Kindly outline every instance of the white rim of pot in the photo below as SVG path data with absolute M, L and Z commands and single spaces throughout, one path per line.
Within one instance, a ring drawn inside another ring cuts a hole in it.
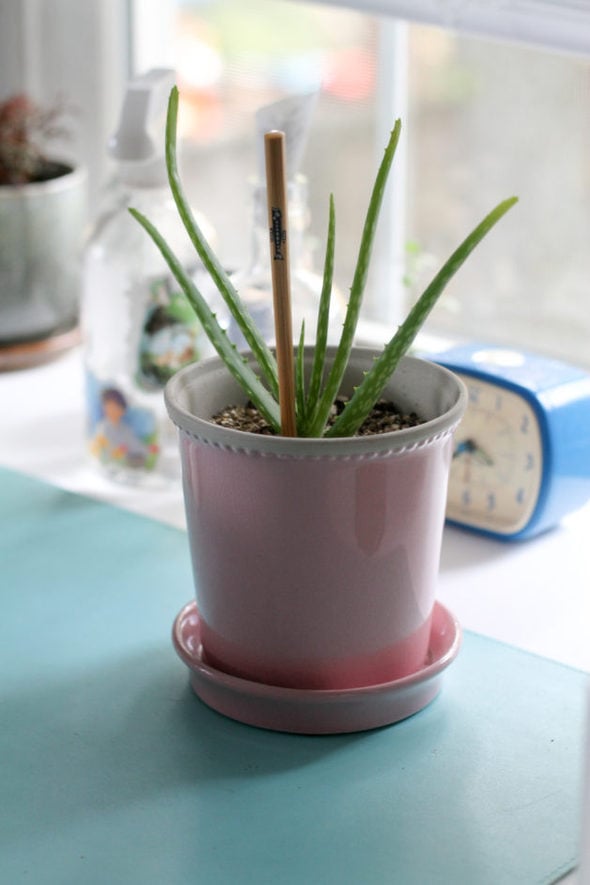
M 166 406 L 171 419 L 180 430 L 201 442 L 239 452 L 294 458 L 375 457 L 405 452 L 416 447 L 426 445 L 453 432 L 461 419 L 467 405 L 467 391 L 461 379 L 449 370 L 435 363 L 416 357 L 403 357 L 394 374 L 383 391 L 383 396 L 396 402 L 408 401 L 412 409 L 411 394 L 404 392 L 404 387 L 411 388 L 408 377 L 417 372 L 431 384 L 435 399 L 441 403 L 435 416 L 416 426 L 391 432 L 359 437 L 323 438 L 294 438 L 275 435 L 256 434 L 220 426 L 210 420 L 213 413 L 229 405 L 245 401 L 246 397 L 232 378 L 222 360 L 216 356 L 185 367 L 175 374 L 166 385 L 165 394 Z M 213 409 L 204 408 L 205 414 L 197 414 L 188 407 L 188 400 L 194 399 L 196 388 L 214 385 L 225 391 Z M 361 360 L 368 369 L 379 352 L 368 348 L 353 348 L 349 371 Z M 336 348 L 328 348 L 328 355 L 334 354 Z M 312 351 L 308 348 L 307 359 Z

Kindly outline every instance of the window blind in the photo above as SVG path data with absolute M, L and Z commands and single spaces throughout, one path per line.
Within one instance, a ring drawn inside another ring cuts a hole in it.
M 545 47 L 590 57 L 590 0 L 314 0 L 324 4 L 351 8 L 380 15 L 386 15 L 424 24 L 439 26 L 459 32 L 508 41 Z

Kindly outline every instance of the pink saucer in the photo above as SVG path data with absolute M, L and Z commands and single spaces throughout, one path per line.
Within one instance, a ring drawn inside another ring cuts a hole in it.
M 454 616 L 440 603 L 435 604 L 429 649 L 425 665 L 415 673 L 392 682 L 345 690 L 310 690 L 287 688 L 245 680 L 213 668 L 204 661 L 200 635 L 200 618 L 195 602 L 191 602 L 181 610 L 174 622 L 172 638 L 177 653 L 190 670 L 192 688 L 201 700 L 216 711 L 244 723 L 272 730 L 308 734 L 332 734 L 361 731 L 395 723 L 421 710 L 434 699 L 440 690 L 442 673 L 456 657 L 461 643 L 461 628 Z

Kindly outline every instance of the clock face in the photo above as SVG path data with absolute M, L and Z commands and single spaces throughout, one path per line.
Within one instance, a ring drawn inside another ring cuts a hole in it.
M 460 523 L 502 534 L 513 534 L 524 528 L 530 519 L 538 499 L 542 476 L 542 441 L 538 421 L 532 408 L 524 398 L 508 389 L 467 375 L 460 375 L 468 388 L 469 400 L 465 415 L 457 430 L 449 483 L 447 517 Z

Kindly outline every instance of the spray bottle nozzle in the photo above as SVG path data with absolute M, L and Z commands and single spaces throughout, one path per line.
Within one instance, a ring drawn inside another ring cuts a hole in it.
M 165 154 L 164 138 L 166 113 L 168 98 L 175 81 L 175 71 L 167 68 L 157 68 L 135 78 L 128 84 L 123 104 L 118 128 L 108 143 L 108 149 L 111 156 L 120 161 L 122 178 L 130 183 L 145 186 L 156 186 L 165 183 L 166 179 L 164 160 Z

